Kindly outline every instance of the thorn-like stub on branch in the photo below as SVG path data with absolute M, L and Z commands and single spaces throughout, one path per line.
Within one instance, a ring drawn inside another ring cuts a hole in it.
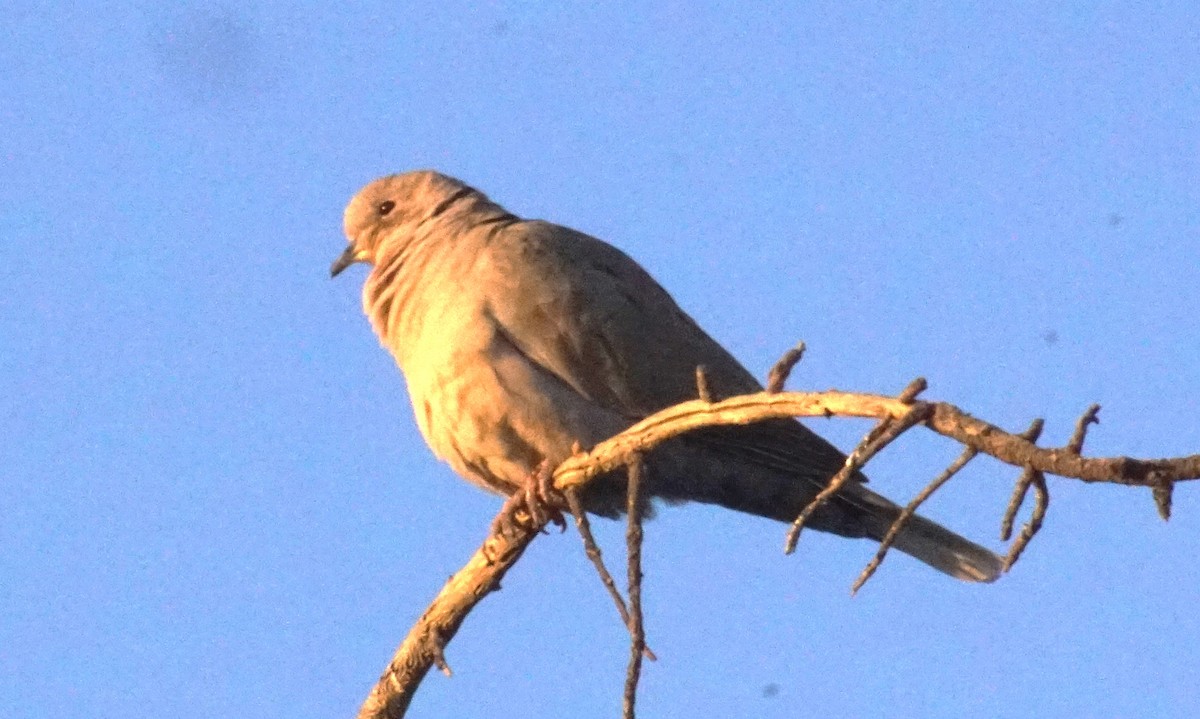
M 444 642 L 435 629 L 426 635 L 430 652 L 435 665 L 446 677 L 452 677 L 453 673 L 444 655 Z
M 805 343 L 801 341 L 794 347 L 785 352 L 769 371 L 765 390 L 769 393 L 777 393 L 782 391 L 792 371 L 796 365 L 801 360 L 806 349 Z
M 1035 442 L 1039 439 L 1044 427 L 1044 418 L 1035 418 L 1031 423 L 1030 427 L 1024 432 L 1019 435 L 1017 435 L 1031 442 Z
M 1160 517 L 1165 521 L 1169 521 L 1171 513 L 1174 482 L 1173 481 L 1156 477 L 1155 482 L 1152 488 L 1152 495 L 1154 500 Z
M 898 395 L 897 399 L 906 404 L 910 404 L 915 401 L 918 395 L 925 391 L 928 387 L 928 381 L 923 377 L 917 377 Z
M 711 404 L 713 401 L 707 377 L 705 365 L 697 365 L 695 371 L 695 376 L 698 396 L 701 401 Z
M 1078 420 L 1073 434 L 1067 446 L 1067 450 L 1077 455 L 1081 454 L 1082 449 L 1089 425 L 1099 423 L 1098 414 L 1100 408 L 1100 404 L 1093 404 L 1082 414 Z

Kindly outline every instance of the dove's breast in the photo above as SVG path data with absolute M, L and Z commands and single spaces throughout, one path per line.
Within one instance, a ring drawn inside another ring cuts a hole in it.
M 419 429 L 432 451 L 463 477 L 491 491 L 507 494 L 515 490 L 544 459 L 554 466 L 570 455 L 576 443 L 585 449 L 624 428 L 629 421 L 593 403 L 522 352 L 495 317 L 489 306 L 505 298 L 492 296 L 481 284 L 477 263 L 487 260 L 483 247 L 472 248 L 469 237 L 457 237 L 453 253 L 426 256 L 410 251 L 401 268 L 385 262 L 375 268 L 364 289 L 364 307 L 382 343 L 393 355 L 404 374 Z

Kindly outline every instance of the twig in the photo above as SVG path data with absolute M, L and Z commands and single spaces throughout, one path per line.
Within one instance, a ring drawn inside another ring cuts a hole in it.
M 712 397 L 704 365 L 697 365 L 695 371 L 695 376 L 697 388 L 697 393 L 700 400 L 706 403 L 712 403 Z
M 1093 404 L 1086 410 L 1077 421 L 1073 435 L 1067 445 L 1066 450 L 1071 452 L 1077 455 L 1081 454 L 1083 444 L 1090 424 L 1099 424 L 1098 413 L 1101 405 Z
M 623 623 L 627 628 L 629 624 L 629 615 L 624 599 L 617 588 L 614 580 L 604 564 L 601 552 L 590 530 L 590 524 L 579 498 L 579 490 L 576 486 L 564 491 L 569 507 L 575 519 L 578 530 L 584 545 L 586 555 L 593 564 L 603 584 L 613 600 Z
M 1152 487 L 1152 496 L 1155 502 L 1159 515 L 1164 521 L 1168 521 L 1171 515 L 1173 488 L 1174 490 L 1174 482 L 1170 480 L 1161 480 Z
M 1006 542 L 1010 539 L 1015 518 L 1023 504 L 1029 488 L 1034 480 L 1034 470 L 1026 467 L 1018 478 L 1002 519 L 1001 532 L 1001 540 Z M 1044 419 L 1038 418 L 1031 423 L 1029 428 L 1018 436 L 1032 443 L 1036 443 L 1044 427 Z
M 785 352 L 769 372 L 765 391 L 769 393 L 777 393 L 782 391 L 790 374 L 796 365 L 801 360 L 806 349 L 805 343 L 801 341 L 794 347 Z
M 842 468 L 836 473 L 827 486 L 818 493 L 802 510 L 792 524 L 785 538 L 784 554 L 791 554 L 795 548 L 804 525 L 815 512 L 853 478 L 872 457 L 910 428 L 924 421 L 930 413 L 930 406 L 923 404 L 910 406 L 907 412 L 898 418 L 885 417 L 869 432 L 847 458 Z M 925 388 L 925 379 L 917 378 L 900 395 L 899 400 L 909 406 L 915 396 Z
M 590 529 L 590 523 L 580 500 L 578 487 L 572 487 L 564 492 L 566 498 L 585 548 L 585 553 L 594 566 L 604 586 L 613 600 L 624 626 L 628 630 L 630 626 L 630 617 L 626 604 L 617 587 L 613 578 L 603 561 L 602 553 Z M 645 647 L 645 657 L 651 661 L 656 661 L 657 658 L 649 647 Z
M 1035 535 L 1041 529 L 1050 499 L 1044 472 L 1027 466 L 1018 481 L 1002 524 L 1002 539 L 1007 540 L 1011 533 L 1013 521 L 1030 487 L 1034 489 L 1034 506 L 1029 522 L 1022 527 L 1021 533 L 1013 542 L 1003 560 L 1005 573 L 1010 571 Z M 1100 409 L 1099 404 L 1093 404 L 1078 418 L 1073 434 L 1064 449 L 1067 453 L 1080 456 L 1089 425 L 1100 423 L 1097 415 Z M 1034 442 L 1040 434 L 1043 425 L 1040 419 L 1034 422 L 1024 435 Z
M 623 712 L 625 719 L 635 719 L 636 691 L 640 676 L 642 659 L 646 647 L 641 599 L 642 572 L 641 568 L 642 518 L 644 503 L 641 491 L 641 484 L 644 467 L 641 454 L 632 456 L 628 468 L 627 499 L 627 539 L 629 615 L 629 629 L 631 637 L 631 650 L 625 685 Z
M 925 391 L 928 387 L 928 381 L 923 377 L 917 377 L 908 384 L 897 397 L 898 401 L 905 404 L 910 404 L 914 402 L 919 394 Z
M 875 555 L 862 571 L 852 586 L 851 592 L 853 596 L 870 579 L 881 564 L 889 550 L 901 532 L 924 502 L 968 463 L 978 455 L 978 450 L 967 447 L 958 458 L 933 480 L 904 507 L 893 522 L 880 544 Z
M 1034 506 L 1029 523 L 1023 526 L 1021 533 L 1013 543 L 1004 559 L 1004 571 L 1009 572 L 1036 533 L 1040 530 L 1049 502 L 1049 494 L 1044 475 L 1041 471 L 1034 470 L 1032 484 L 1034 491 Z
M 452 677 L 453 673 L 445 657 L 444 652 L 445 643 L 439 636 L 432 636 L 430 642 L 433 653 L 433 660 L 436 667 L 447 677 Z

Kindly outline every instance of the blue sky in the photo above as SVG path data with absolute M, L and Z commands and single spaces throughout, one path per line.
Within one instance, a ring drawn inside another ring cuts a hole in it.
M 1065 442 L 1075 418 L 1092 401 L 1104 406 L 1088 452 L 1160 457 L 1200 452 L 1200 75 L 1200 10 L 1191 2 L 1012 3 L 986 10 L 959 3 L 364 3 L 353 6 L 81 4 L 54 9 L 19 1 L 0 7 L 0 532 L 0 713 L 7 717 L 350 716 L 414 618 L 479 542 L 498 504 L 435 462 L 415 431 L 401 377 L 360 314 L 360 269 L 330 282 L 327 266 L 342 247 L 341 208 L 358 187 L 381 174 L 429 166 L 462 177 L 517 213 L 570 225 L 613 242 L 642 262 L 706 328 L 760 376 L 797 339 L 811 348 L 791 386 L 896 392 L 917 374 L 930 378 L 928 394 L 1017 431 L 1044 415 L 1047 442 Z M 796 557 L 781 556 L 782 526 L 703 507 L 671 508 L 646 528 L 647 632 L 661 660 L 645 669 L 641 716 L 1165 717 L 1190 715 L 1200 700 L 1200 508 L 1193 486 L 1180 486 L 1171 523 L 1158 521 L 1148 492 L 1054 480 L 1048 525 L 1010 576 L 990 587 L 961 585 L 895 556 L 854 600 L 847 591 L 873 546 L 806 533 Z M 447 649 L 456 677 L 430 676 L 410 716 L 494 716 L 509 704 L 532 716 L 614 717 L 619 709 L 627 640 L 573 535 L 543 537 Z M 930 503 L 930 515 L 993 546 L 1014 472 L 982 460 Z M 913 435 L 871 466 L 876 490 L 909 498 L 958 452 L 946 440 Z M 822 420 L 816 428 L 848 448 L 869 425 Z M 620 525 L 600 524 L 609 557 L 620 556 Z

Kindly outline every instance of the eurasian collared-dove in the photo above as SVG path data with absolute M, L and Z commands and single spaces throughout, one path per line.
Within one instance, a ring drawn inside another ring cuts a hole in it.
M 562 226 L 519 218 L 464 183 L 430 170 L 387 176 L 364 187 L 345 209 L 344 226 L 350 245 L 330 268 L 333 276 L 357 261 L 373 264 L 363 290 L 363 306 L 376 333 L 404 372 L 419 429 L 434 452 L 465 479 L 505 496 L 521 489 L 544 460 L 552 467 L 571 455 L 574 446 L 591 447 L 657 410 L 696 397 L 696 366 L 704 365 L 712 394 L 718 398 L 759 391 L 762 387 L 726 350 L 703 331 L 633 259 L 604 242 Z M 843 453 L 798 422 L 790 419 L 702 430 L 670 441 L 648 455 L 648 493 L 670 502 L 697 500 L 789 523 L 845 462 Z M 893 546 L 954 577 L 977 581 L 993 581 L 1001 570 L 1000 560 L 991 552 L 923 518 L 915 517 Z M 862 486 L 860 475 L 815 513 L 808 526 L 847 537 L 882 538 L 899 511 L 895 504 Z M 623 475 L 591 482 L 584 497 L 589 512 L 617 516 L 623 505 Z

